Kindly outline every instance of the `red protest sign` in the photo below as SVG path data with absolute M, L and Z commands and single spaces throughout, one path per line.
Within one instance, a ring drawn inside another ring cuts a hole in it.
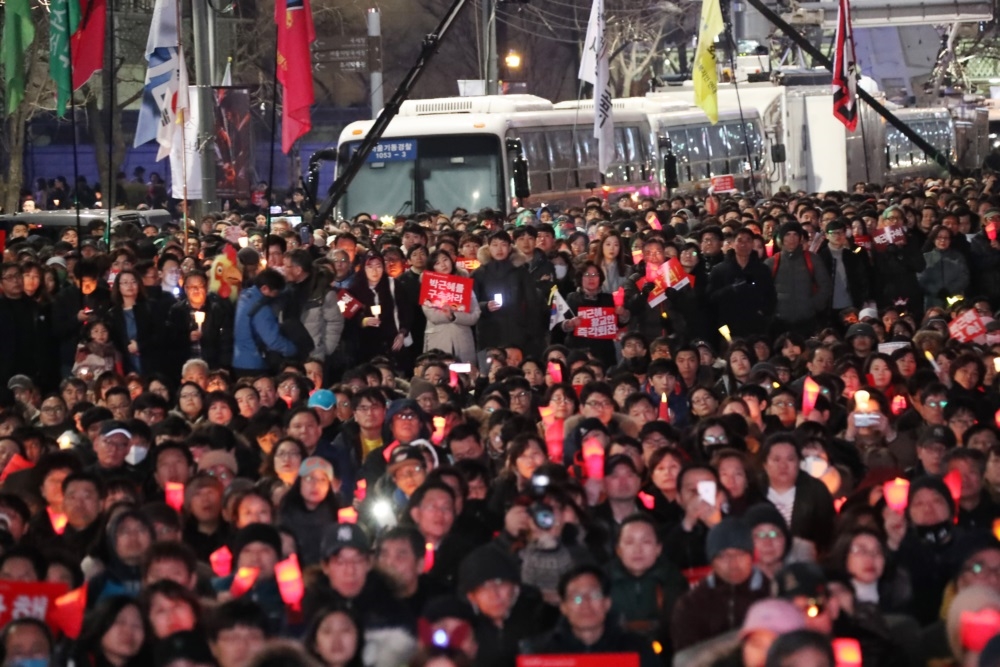
M 346 319 L 350 319 L 363 309 L 364 305 L 345 290 L 338 290 L 338 307 L 341 311 Z
M 725 193 L 737 191 L 735 183 L 735 179 L 733 175 L 722 175 L 711 177 L 711 186 L 714 193 Z
M 685 286 L 693 283 L 692 279 L 682 266 L 678 258 L 674 257 L 664 264 L 661 269 L 667 286 L 672 289 L 680 289 Z
M 539 655 L 522 655 L 517 658 L 517 667 L 605 667 L 610 664 L 619 667 L 640 667 L 639 657 L 637 653 L 595 653 L 591 654 L 561 654 Z
M 976 339 L 986 334 L 986 329 L 985 324 L 979 314 L 975 309 L 970 309 L 949 323 L 949 331 L 950 337 L 963 342 L 972 342 Z
M 422 276 L 419 300 L 421 304 L 431 305 L 440 308 L 448 308 L 467 313 L 471 311 L 471 300 L 473 281 L 469 278 L 424 271 Z
M 617 319 L 614 307 L 579 307 L 577 315 L 580 320 L 580 324 L 574 331 L 575 336 L 582 338 L 605 340 L 613 340 L 618 334 Z
M 55 606 L 54 602 L 69 590 L 65 583 L 56 583 L 24 582 L 4 580 L 0 580 L 0 627 L 6 626 L 10 621 L 22 618 L 33 618 L 45 621 L 52 629 L 59 629 L 53 617 Z

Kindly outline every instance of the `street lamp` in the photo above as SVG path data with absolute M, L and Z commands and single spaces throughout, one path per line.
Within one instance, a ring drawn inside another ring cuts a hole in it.
M 505 64 L 509 70 L 514 70 L 520 68 L 521 64 L 521 56 L 514 51 L 509 51 L 505 58 Z

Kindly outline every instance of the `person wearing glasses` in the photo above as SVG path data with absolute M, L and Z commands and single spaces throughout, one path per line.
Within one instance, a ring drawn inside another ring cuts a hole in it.
M 637 635 L 622 629 L 615 617 L 610 614 L 612 604 L 610 580 L 604 570 L 595 565 L 586 564 L 576 566 L 563 574 L 558 583 L 559 607 L 561 614 L 553 630 L 542 637 L 522 643 L 521 655 L 550 654 L 575 654 L 630 653 L 638 654 L 640 667 L 653 667 L 662 664 L 654 652 L 649 641 Z
M 595 261 L 586 261 L 577 275 L 577 290 L 567 295 L 566 302 L 573 315 L 561 323 L 562 330 L 566 335 L 564 343 L 570 349 L 586 349 L 607 368 L 616 364 L 614 336 L 618 329 L 628 324 L 631 314 L 624 306 L 615 306 L 613 294 L 602 291 L 601 287 L 605 280 L 605 273 Z M 595 314 L 588 317 L 583 316 L 589 313 Z M 601 317 L 594 317 L 598 312 Z M 614 317 L 608 318 L 609 313 Z

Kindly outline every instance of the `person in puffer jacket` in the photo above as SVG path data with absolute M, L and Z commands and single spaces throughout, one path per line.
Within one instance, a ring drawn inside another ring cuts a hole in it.
M 829 271 L 821 257 L 803 248 L 804 230 L 798 222 L 787 222 L 780 227 L 781 251 L 765 262 L 772 274 L 777 298 L 776 318 L 772 326 L 774 332 L 796 332 L 807 336 L 814 331 L 818 320 L 828 308 L 832 293 L 832 288 Z
M 270 351 L 276 352 L 286 357 L 293 357 L 296 353 L 296 346 L 281 333 L 277 315 L 268 305 L 257 307 L 262 300 L 272 299 L 280 294 L 285 285 L 284 277 L 274 269 L 268 268 L 261 272 L 256 278 L 253 286 L 241 292 L 237 305 L 234 323 L 234 342 L 233 367 L 237 376 L 256 374 L 267 368 L 267 363 L 257 344 L 257 340 Z

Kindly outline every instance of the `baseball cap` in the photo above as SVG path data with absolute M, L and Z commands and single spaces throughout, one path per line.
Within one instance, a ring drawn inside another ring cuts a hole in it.
M 336 398 L 333 392 L 327 389 L 319 389 L 312 394 L 308 401 L 308 407 L 313 408 L 317 408 L 328 411 L 334 408 L 336 404 Z
M 813 563 L 794 563 L 783 568 L 776 576 L 776 580 L 779 597 L 787 599 L 802 596 L 809 598 L 815 598 L 827 595 L 827 580 L 821 568 Z
M 124 422 L 116 420 L 106 420 L 101 425 L 99 433 L 100 437 L 108 437 L 117 434 L 121 434 L 130 439 L 132 438 L 132 434 L 128 427 Z
M 942 425 L 935 425 L 929 429 L 918 440 L 917 445 L 920 446 L 928 444 L 940 444 L 949 449 L 956 447 L 956 438 L 954 433 L 949 427 Z
M 858 316 L 861 321 L 868 319 L 878 320 L 878 313 L 877 309 L 870 307 L 862 308 L 859 313 Z
M 315 471 L 319 471 L 327 475 L 331 482 L 335 479 L 334 470 L 332 464 L 324 458 L 317 456 L 313 456 L 305 459 L 300 466 L 299 473 L 299 477 L 303 478 Z
M 321 551 L 324 561 L 339 554 L 344 548 L 353 548 L 366 554 L 370 552 L 371 546 L 368 537 L 359 525 L 346 523 L 339 523 L 327 526 L 324 531 L 321 542 Z
M 402 446 L 396 448 L 392 453 L 387 468 L 390 476 L 407 462 L 414 461 L 424 465 L 425 460 L 419 448 L 412 446 Z
M 26 375 L 19 374 L 11 377 L 8 382 L 7 388 L 11 390 L 32 390 L 35 386 L 31 378 Z

